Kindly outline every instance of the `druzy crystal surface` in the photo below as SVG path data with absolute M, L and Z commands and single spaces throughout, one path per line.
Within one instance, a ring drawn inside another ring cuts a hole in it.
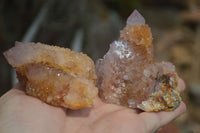
M 117 104 L 129 107 L 130 108 L 137 108 L 141 109 L 145 111 L 151 111 L 174 110 L 180 103 L 181 99 L 178 84 L 178 76 L 175 70 L 175 66 L 168 62 L 162 62 L 158 63 L 154 62 L 153 52 L 152 37 L 151 29 L 146 25 L 143 17 L 135 10 L 130 16 L 127 21 L 127 25 L 125 27 L 120 33 L 119 39 L 110 44 L 110 49 L 104 57 L 105 58 L 97 60 L 96 69 L 98 79 L 97 81 L 97 85 L 99 89 L 99 96 L 104 102 Z
M 55 46 L 51 46 L 39 43 L 24 43 L 16 42 L 16 45 L 12 48 L 3 53 L 4 54 L 9 63 L 16 69 L 18 79 L 20 83 L 25 89 L 27 94 L 38 98 L 45 102 L 55 106 L 60 106 L 72 109 L 79 109 L 85 107 L 92 107 L 94 99 L 98 93 L 98 89 L 95 87 L 96 83 L 96 76 L 94 64 L 92 60 L 86 55 L 81 53 L 76 53 L 66 48 L 62 48 Z

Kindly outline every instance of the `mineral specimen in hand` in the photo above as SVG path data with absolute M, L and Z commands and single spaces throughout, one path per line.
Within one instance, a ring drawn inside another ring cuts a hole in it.
M 126 27 L 120 32 L 120 36 L 119 40 L 115 41 L 110 45 L 110 49 L 104 57 L 105 58 L 97 60 L 96 68 L 98 80 L 97 81 L 97 85 L 99 89 L 99 96 L 104 102 L 117 104 L 125 106 L 132 108 L 137 108 L 141 109 L 145 111 L 158 111 L 167 110 L 165 111 L 174 110 L 180 103 L 181 99 L 178 84 L 178 77 L 174 66 L 168 62 L 154 63 L 153 53 L 152 36 L 151 30 L 148 25 L 146 25 L 143 17 L 135 10 L 128 19 Z
M 96 76 L 94 64 L 92 60 L 86 55 L 81 53 L 76 53 L 66 48 L 62 48 L 54 46 L 50 46 L 39 43 L 24 43 L 16 42 L 16 46 L 3 53 L 4 54 L 9 63 L 16 69 L 17 75 L 20 83 L 25 89 L 27 94 L 36 97 L 49 104 L 57 106 L 61 106 L 66 107 L 72 109 L 79 109 L 84 107 L 88 107 L 92 106 L 94 98 L 97 96 L 98 90 L 95 86 L 96 80 Z

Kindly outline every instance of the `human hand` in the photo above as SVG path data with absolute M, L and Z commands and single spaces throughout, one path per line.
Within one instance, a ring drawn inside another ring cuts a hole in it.
M 136 110 L 117 105 L 104 103 L 97 97 L 92 108 L 88 108 L 77 110 L 71 110 L 52 106 L 45 103 L 36 98 L 26 95 L 24 91 L 20 90 L 20 86 L 18 85 L 13 89 L 8 92 L 0 98 L 0 132 L 3 133 L 42 133 L 106 133 L 149 133 L 154 132 L 185 112 L 186 110 L 185 104 L 182 102 L 176 110 L 168 112 L 146 112 L 138 113 Z M 179 83 L 180 90 L 183 91 L 185 87 L 184 83 L 180 78 Z

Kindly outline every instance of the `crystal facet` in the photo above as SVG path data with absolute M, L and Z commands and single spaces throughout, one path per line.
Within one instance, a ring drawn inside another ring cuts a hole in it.
M 143 16 L 136 10 L 135 9 L 129 17 L 128 17 L 127 21 L 127 25 L 138 25 L 145 24 L 145 20 Z

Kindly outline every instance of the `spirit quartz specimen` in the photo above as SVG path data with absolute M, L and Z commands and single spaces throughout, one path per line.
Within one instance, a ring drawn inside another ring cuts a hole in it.
M 39 43 L 24 43 L 16 42 L 16 46 L 4 52 L 4 55 L 8 61 L 16 70 L 18 79 L 20 83 L 25 89 L 27 94 L 36 97 L 45 102 L 52 105 L 56 106 L 60 106 L 72 109 L 79 109 L 85 107 L 91 107 L 96 96 L 99 90 L 95 87 L 96 81 L 96 76 L 94 64 L 92 60 L 86 55 L 81 53 L 76 53 L 66 48 L 62 48 L 55 46 L 51 46 Z
M 97 82 L 97 86 L 99 89 L 99 95 L 102 100 L 107 103 L 112 103 L 121 105 L 126 106 L 130 108 L 138 108 L 145 111 L 161 111 L 163 110 L 168 111 L 173 110 L 179 106 L 181 99 L 178 84 L 178 76 L 175 70 L 175 66 L 168 62 L 164 62 L 156 63 L 155 64 L 153 54 L 152 35 L 151 30 L 148 25 L 146 25 L 144 19 L 136 9 L 130 16 L 127 21 L 126 27 L 120 32 L 120 36 L 118 40 L 113 42 L 110 46 L 109 50 L 103 59 L 98 59 L 96 66 L 96 70 L 98 79 Z

